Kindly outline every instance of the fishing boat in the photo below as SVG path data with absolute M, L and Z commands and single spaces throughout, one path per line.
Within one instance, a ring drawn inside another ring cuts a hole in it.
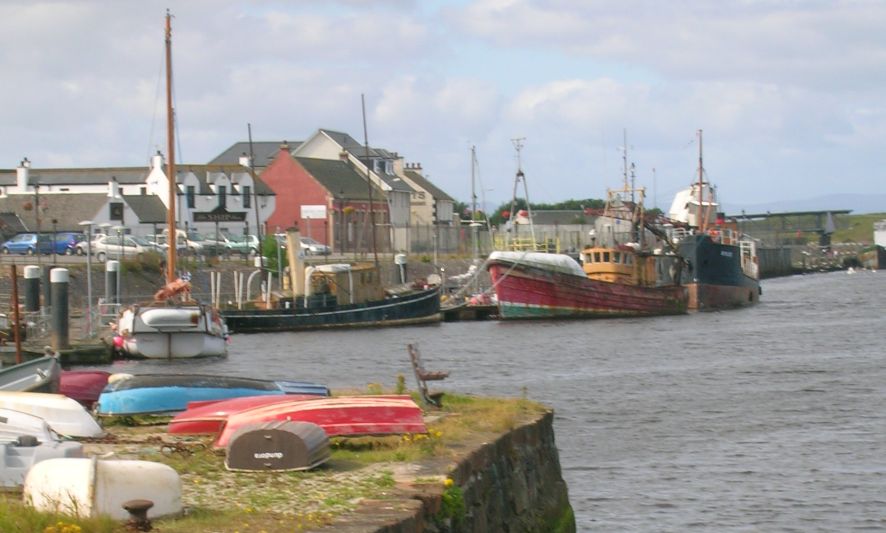
M 693 310 L 713 310 L 751 305 L 758 303 L 761 292 L 756 240 L 741 231 L 735 221 L 728 221 L 719 210 L 714 188 L 705 178 L 702 150 L 702 131 L 699 130 L 698 180 L 688 188 L 677 193 L 668 214 L 674 227 L 670 231 L 678 252 L 688 263 L 682 274 L 682 282 L 689 290 L 689 308 Z
M 386 289 L 381 282 L 378 266 L 372 262 L 307 265 L 300 253 L 300 234 L 297 229 L 289 229 L 286 234 L 293 297 L 279 300 L 264 308 L 244 309 L 224 309 L 222 315 L 232 333 L 244 333 L 363 327 L 402 326 L 437 322 L 441 320 L 439 286 L 402 286 Z
M 24 501 L 39 511 L 60 513 L 89 518 L 106 515 L 116 520 L 126 520 L 131 517 L 125 507 L 130 500 L 148 500 L 153 503 L 149 511 L 152 518 L 180 514 L 183 509 L 181 495 L 182 489 L 180 475 L 171 467 L 161 463 L 141 460 L 101 459 L 93 458 L 55 458 L 39 462 L 31 468 L 25 479 L 23 491 Z
M 395 398 L 393 397 L 357 397 L 327 398 L 309 401 L 299 401 L 275 404 L 231 414 L 213 445 L 217 448 L 224 448 L 232 437 L 240 428 L 266 422 L 286 420 L 312 423 L 321 427 L 329 437 L 338 436 L 353 436 L 427 433 L 421 409 L 410 397 Z
M 166 285 L 156 292 L 152 302 L 124 307 L 117 319 L 114 343 L 119 355 L 124 358 L 171 359 L 222 356 L 227 353 L 227 329 L 223 318 L 217 309 L 210 305 L 194 301 L 190 296 L 190 281 L 179 277 L 176 270 L 176 246 L 171 243 L 167 248 L 166 269 Z M 167 224 L 169 228 L 176 228 L 176 213 L 177 179 L 175 159 L 174 126 L 172 99 L 171 42 L 171 16 L 167 11 L 165 31 L 167 94 L 167 177 L 168 181 Z
M 580 252 L 581 264 L 569 255 L 542 252 L 498 251 L 491 253 L 485 265 L 491 276 L 499 307 L 499 315 L 503 319 L 631 317 L 682 314 L 687 312 L 687 292 L 680 282 L 682 259 L 670 249 L 665 235 L 646 226 L 643 205 L 644 189 L 632 189 L 626 186 L 623 190 L 609 191 L 607 205 L 602 216 L 597 219 L 591 245 Z
M 112 376 L 99 398 L 95 408 L 97 414 L 105 416 L 118 416 L 140 414 L 162 414 L 184 411 L 190 402 L 210 400 L 219 400 L 247 396 L 277 395 L 292 394 L 300 395 L 329 396 L 329 390 L 325 386 L 301 381 L 275 381 L 225 376 L 186 374 L 146 374 L 134 375 L 124 374 Z
M 57 358 L 52 356 L 45 356 L 12 366 L 0 369 L 0 391 L 43 392 L 58 392 L 60 381 L 61 368 Z
M 70 398 L 59 394 L 24 392 L 0 392 L 0 408 L 23 412 L 42 418 L 54 432 L 67 437 L 97 437 L 103 435 L 103 431 L 96 420 L 91 416 L 81 404 Z
M 60 384 L 58 392 L 63 395 L 73 399 L 84 405 L 87 409 L 92 409 L 97 401 L 102 391 L 105 387 L 111 374 L 107 371 L 89 370 L 63 370 L 61 374 Z

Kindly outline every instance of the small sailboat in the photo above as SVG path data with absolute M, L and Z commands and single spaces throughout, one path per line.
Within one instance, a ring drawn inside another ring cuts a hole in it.
M 143 305 L 134 305 L 124 308 L 121 312 L 116 325 L 115 345 L 123 358 L 171 359 L 226 355 L 228 334 L 224 319 L 218 310 L 210 305 L 194 301 L 190 296 L 190 281 L 179 277 L 176 271 L 176 246 L 172 245 L 167 247 L 166 284 L 154 296 L 154 301 Z M 167 12 L 165 33 L 167 73 L 167 135 L 168 147 L 167 176 L 168 180 L 167 223 L 169 228 L 176 228 L 175 205 L 177 194 L 172 97 L 171 44 L 171 15 Z

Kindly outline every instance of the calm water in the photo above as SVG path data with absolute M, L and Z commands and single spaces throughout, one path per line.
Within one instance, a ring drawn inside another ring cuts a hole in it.
M 210 361 L 117 363 L 115 371 L 182 371 L 312 380 L 337 388 L 363 387 L 371 382 L 393 386 L 396 374 L 405 374 L 413 387 L 405 344 L 418 342 L 428 369 L 449 369 L 452 373 L 440 388 L 469 393 L 518 396 L 523 391 L 556 409 L 556 441 L 580 531 L 817 531 L 886 530 L 886 360 L 883 335 L 886 318 L 886 273 L 836 273 L 766 280 L 761 305 L 749 309 L 675 317 L 568 322 L 479 322 L 381 330 L 243 335 L 235 337 L 228 359 Z

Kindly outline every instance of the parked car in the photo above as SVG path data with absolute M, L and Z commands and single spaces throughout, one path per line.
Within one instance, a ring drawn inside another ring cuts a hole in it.
M 224 246 L 225 254 L 232 254 L 249 255 L 258 253 L 259 248 L 258 239 L 255 235 L 241 235 L 225 233 L 219 233 L 219 243 Z
M 155 251 L 155 248 L 142 238 L 126 235 L 122 236 L 122 245 L 120 236 L 114 235 L 99 235 L 91 242 L 91 253 L 99 262 L 103 262 L 109 259 L 120 259 L 121 254 L 123 258 L 135 258 L 140 259 L 147 253 Z M 85 251 L 86 242 L 78 243 L 78 247 L 83 246 Z
M 53 241 L 51 235 L 47 234 L 40 234 L 39 239 L 37 233 L 21 233 L 0 245 L 3 254 L 19 254 L 34 255 L 38 252 L 45 255 L 53 252 Z
M 54 253 L 61 255 L 75 255 L 78 251 L 78 244 L 85 241 L 86 237 L 84 234 L 77 232 L 61 232 L 55 234 L 54 249 Z
M 306 255 L 328 255 L 331 253 L 331 249 L 327 246 L 309 237 L 301 237 L 300 242 L 301 248 Z

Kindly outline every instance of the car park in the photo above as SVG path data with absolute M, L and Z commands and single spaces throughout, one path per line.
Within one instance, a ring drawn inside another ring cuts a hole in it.
M 35 255 L 38 251 L 42 254 L 50 254 L 53 250 L 53 241 L 51 235 L 47 234 L 40 234 L 38 239 L 38 233 L 21 233 L 0 245 L 0 250 L 4 254 L 16 254 Z
M 155 248 L 142 238 L 128 235 L 121 236 L 113 235 L 99 235 L 91 242 L 91 254 L 100 262 L 104 262 L 108 259 L 133 258 L 139 259 L 143 258 L 145 254 L 155 251 Z M 86 242 L 78 244 L 78 247 L 86 247 Z
M 328 255 L 331 253 L 331 249 L 326 245 L 319 242 L 309 237 L 301 237 L 300 242 L 301 248 L 305 255 Z
M 258 253 L 258 238 L 254 235 L 241 235 L 226 233 L 220 233 L 218 243 L 223 246 L 226 254 L 231 254 L 250 255 Z
M 84 234 L 77 232 L 60 232 L 55 234 L 53 252 L 60 255 L 75 255 L 78 251 L 78 244 L 85 241 L 86 238 Z

